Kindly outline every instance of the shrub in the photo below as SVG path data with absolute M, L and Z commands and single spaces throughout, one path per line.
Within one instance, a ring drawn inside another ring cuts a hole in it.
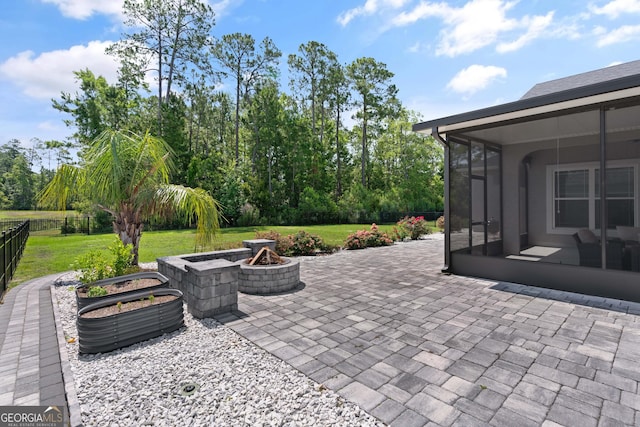
M 113 256 L 112 265 L 112 272 L 113 276 L 119 276 L 124 275 L 131 266 L 133 259 L 133 245 L 129 244 L 125 246 L 121 240 L 116 236 L 114 243 L 108 248 Z
M 292 236 L 288 236 L 291 240 L 291 246 L 289 249 L 288 255 L 294 256 L 315 255 L 316 252 L 325 250 L 325 245 L 320 237 L 301 230 Z
M 283 255 L 287 255 L 293 243 L 291 236 L 283 236 L 279 233 L 270 229 L 269 231 L 256 231 L 255 236 L 256 239 L 264 239 L 275 240 L 276 244 L 275 249 L 276 253 Z
M 96 297 L 103 296 L 108 294 L 108 291 L 104 288 L 100 286 L 91 286 L 87 292 L 87 296 L 90 297 Z
M 72 234 L 76 233 L 76 228 L 74 225 L 70 224 L 63 224 L 61 227 L 61 234 Z
M 445 226 L 445 220 L 444 216 L 439 216 L 441 217 L 437 218 L 436 223 L 437 228 L 443 231 Z
M 99 232 L 104 233 L 109 232 L 113 230 L 113 216 L 107 212 L 101 210 L 97 210 L 94 215 L 94 220 L 92 230 L 95 233 Z
M 307 224 L 334 223 L 337 219 L 337 215 L 338 209 L 336 204 L 332 199 L 331 195 L 317 192 L 311 187 L 305 187 L 301 194 L 298 207 L 296 213 L 298 223 Z
M 431 231 L 423 216 L 413 217 L 405 217 L 397 222 L 397 226 L 394 230 L 394 233 L 397 240 L 404 240 L 407 236 L 413 240 L 418 240 L 423 234 L 430 234 Z
M 240 210 L 240 215 L 237 221 L 238 226 L 242 227 L 247 226 L 259 225 L 261 221 L 260 210 L 256 207 L 248 203 L 245 203 Z
M 370 230 L 360 230 L 349 235 L 345 241 L 344 248 L 349 250 L 358 249 L 363 249 L 368 247 L 387 246 L 393 244 L 393 240 L 385 233 L 380 232 L 376 224 L 373 223 Z
M 89 285 L 97 281 L 111 276 L 111 269 L 108 264 L 109 264 L 103 252 L 98 250 L 91 250 L 86 254 L 77 258 L 75 262 L 71 267 L 79 271 L 78 279 L 84 284 Z
M 338 248 L 325 244 L 319 236 L 311 234 L 305 231 L 300 231 L 293 235 L 282 236 L 276 231 L 271 230 L 262 232 L 257 231 L 255 235 L 256 239 L 267 239 L 276 241 L 276 253 L 287 256 L 303 256 L 314 255 L 320 252 L 332 252 Z
M 112 256 L 108 258 L 101 250 L 93 250 L 84 255 L 76 259 L 75 263 L 70 266 L 74 269 L 79 271 L 78 279 L 84 284 L 89 285 L 99 280 L 111 277 L 119 276 L 127 273 L 128 269 L 130 269 L 133 258 L 132 249 L 132 245 L 124 245 L 118 237 L 115 237 L 114 243 L 108 248 Z

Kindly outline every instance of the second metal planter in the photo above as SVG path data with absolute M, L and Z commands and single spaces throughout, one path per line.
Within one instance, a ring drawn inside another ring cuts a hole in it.
M 118 294 L 89 305 L 78 311 L 77 324 L 79 347 L 80 353 L 101 353 L 110 351 L 174 331 L 184 326 L 183 303 L 183 294 L 178 290 L 164 288 L 151 291 L 147 290 L 140 291 L 126 295 Z M 155 298 L 168 295 L 177 297 L 173 300 L 164 303 L 156 302 L 145 307 L 133 310 L 100 317 L 91 318 L 83 317 L 85 313 L 105 307 L 117 305 L 118 301 L 124 304 L 129 302 L 148 298 L 152 293 Z

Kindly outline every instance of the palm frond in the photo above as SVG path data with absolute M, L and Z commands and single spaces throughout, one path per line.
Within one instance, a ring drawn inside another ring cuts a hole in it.
M 71 196 L 80 194 L 81 190 L 85 187 L 86 174 L 84 169 L 73 165 L 63 164 L 58 169 L 52 179 L 38 195 L 38 202 L 41 207 L 64 210 L 68 201 Z
M 191 188 L 178 185 L 165 184 L 158 187 L 155 194 L 155 209 L 166 211 L 168 208 L 174 211 L 176 215 L 187 220 L 191 220 L 194 214 L 197 220 L 197 229 L 196 236 L 198 245 L 207 245 L 211 243 L 219 228 L 220 205 L 211 195 L 201 188 Z
M 123 200 L 135 197 L 134 193 L 138 192 L 142 186 L 154 186 L 168 183 L 172 164 L 168 157 L 171 153 L 171 149 L 162 139 L 151 136 L 148 132 L 143 136 L 126 131 L 120 131 L 106 130 L 97 137 L 88 151 L 87 160 L 87 168 L 89 172 L 89 183 L 92 194 L 102 199 L 110 205 L 115 205 Z

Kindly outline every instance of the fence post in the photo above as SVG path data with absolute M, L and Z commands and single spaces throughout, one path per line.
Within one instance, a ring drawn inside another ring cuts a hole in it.
M 10 236 L 9 237 L 10 254 L 9 267 L 9 277 L 13 277 L 14 270 L 13 269 L 13 260 L 15 251 L 14 248 L 14 242 L 15 228 L 11 228 L 9 231 Z
M 2 289 L 1 294 L 2 292 L 3 294 L 7 287 L 8 281 L 6 271 L 6 232 L 2 230 L 2 246 L 3 250 L 2 255 Z
M 87 235 L 90 235 L 90 218 L 91 217 L 87 216 Z

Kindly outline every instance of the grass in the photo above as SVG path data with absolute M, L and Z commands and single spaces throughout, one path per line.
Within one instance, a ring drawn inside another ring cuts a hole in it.
M 94 249 L 104 250 L 114 242 L 115 234 L 84 235 L 80 234 L 61 235 L 59 229 L 45 232 L 35 232 L 30 234 L 23 256 L 14 275 L 10 288 L 31 279 L 51 274 L 69 271 L 75 259 Z M 339 225 L 238 227 L 236 228 L 222 229 L 213 246 L 206 250 L 225 249 L 243 246 L 241 241 L 255 238 L 255 232 L 273 230 L 283 235 L 293 234 L 301 230 L 320 236 L 326 244 L 341 246 L 348 235 L 358 230 L 371 228 L 366 224 L 343 224 Z M 151 262 L 160 257 L 198 252 L 195 243 L 195 230 L 178 230 L 176 231 L 163 231 L 143 232 L 139 252 L 139 262 Z M 391 232 L 393 225 L 383 226 L 379 229 L 384 232 Z
M 29 210 L 0 210 L 0 220 L 27 219 L 63 219 L 66 217 L 73 217 L 77 214 L 74 210 L 60 211 L 51 211 Z

